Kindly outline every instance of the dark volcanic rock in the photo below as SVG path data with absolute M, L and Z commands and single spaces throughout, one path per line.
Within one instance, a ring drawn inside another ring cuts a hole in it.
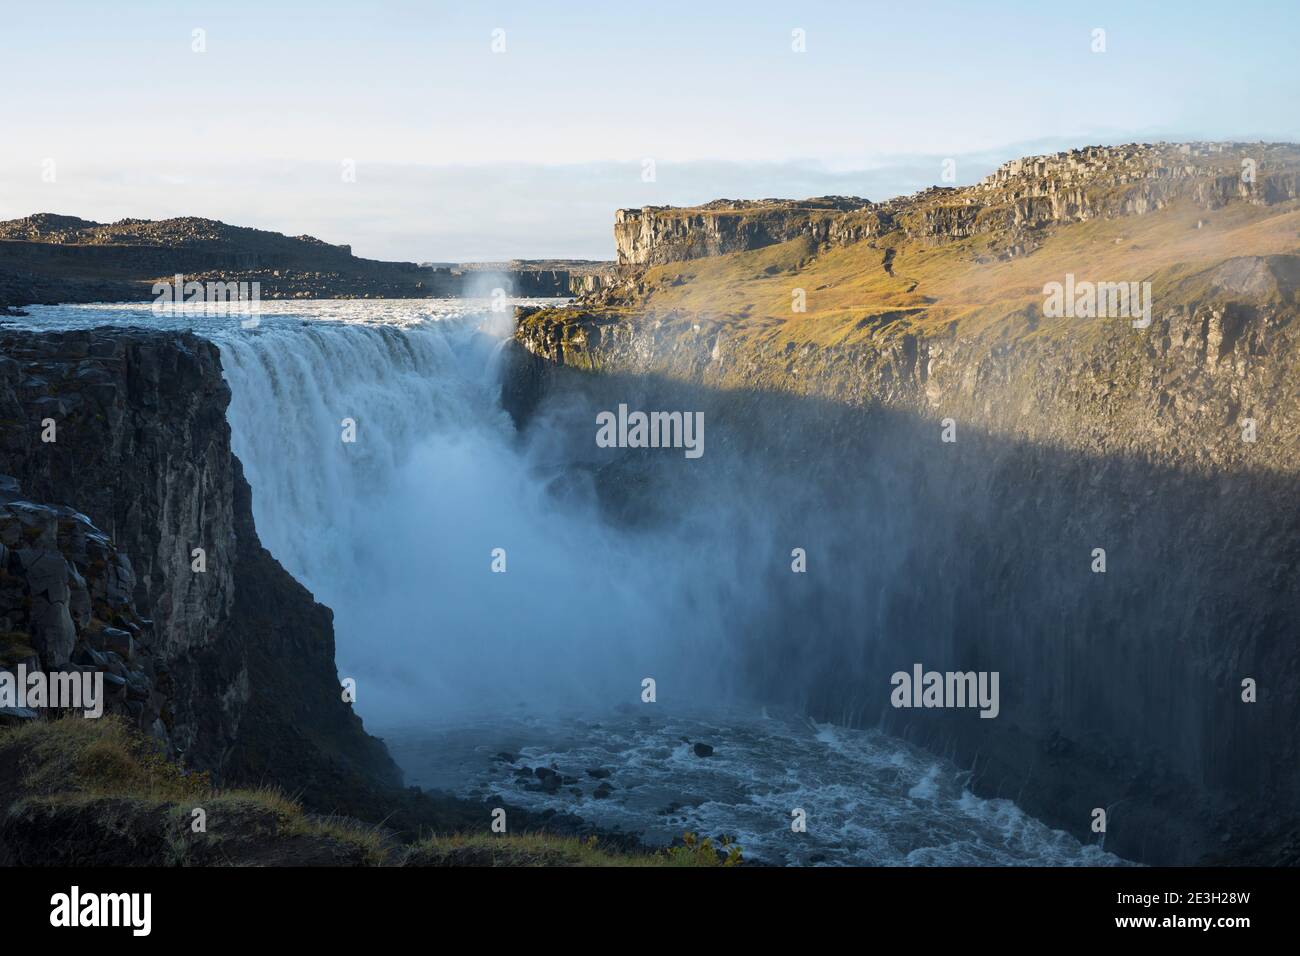
M 755 249 L 803 237 L 830 247 L 860 242 L 893 232 L 942 241 L 995 232 L 1032 248 L 1032 230 L 1047 224 L 1148 213 L 1181 199 L 1215 210 L 1233 199 L 1270 205 L 1295 199 L 1300 192 L 1300 154 L 1293 144 L 1165 143 L 1091 147 L 1013 160 L 968 188 L 932 187 L 915 194 L 878 203 L 855 197 L 828 196 L 811 199 L 716 200 L 696 207 L 651 206 L 616 210 L 614 232 L 618 264 L 626 287 L 635 286 L 637 272 L 651 266 Z M 1247 183 L 1240 175 L 1242 155 L 1254 157 L 1260 164 L 1259 180 Z
M 349 246 L 330 244 L 310 236 L 290 236 L 190 216 L 158 221 L 129 219 L 105 225 L 69 216 L 40 214 L 0 223 L 0 310 L 13 305 L 153 300 L 152 283 L 181 274 L 189 281 L 258 282 L 262 299 L 343 298 L 416 298 L 487 295 L 498 286 L 519 297 L 550 297 L 595 292 L 608 283 L 611 270 L 606 263 L 579 261 L 518 261 L 454 269 L 449 266 L 363 259 L 353 255 Z
M 103 713 L 125 715 L 137 729 L 168 744 L 171 714 L 156 686 L 168 684 L 167 665 L 148 652 L 137 656 L 131 633 L 109 623 L 142 629 L 142 621 L 130 596 L 135 578 L 129 560 L 83 515 L 67 507 L 38 504 L 24 499 L 16 479 L 0 475 L 0 668 L 17 674 L 20 664 L 26 672 L 77 671 L 101 672 L 104 692 Z M 23 720 L 52 714 L 23 707 L 8 712 L 9 718 Z M 118 653 L 108 654 L 98 651 L 107 641 Z M 82 711 L 93 709 L 88 701 Z
M 713 475 L 743 475 L 746 501 L 759 509 L 766 475 L 776 541 L 819 537 L 817 549 L 836 571 L 792 575 L 757 594 L 745 680 L 754 695 L 848 725 L 877 726 L 969 766 L 974 793 L 1014 800 L 1029 813 L 1088 842 L 1092 809 L 1111 806 L 1105 848 L 1133 860 L 1158 864 L 1289 862 L 1300 833 L 1300 681 L 1294 635 L 1300 612 L 1300 367 L 1299 256 L 1269 254 L 1199 265 L 1153 308 L 1151 325 L 1141 332 L 1125 322 L 1065 323 L 1051 335 L 1004 339 L 1010 319 L 971 329 L 956 323 L 846 343 L 785 342 L 734 322 L 686 313 L 591 312 L 585 309 L 521 312 L 504 401 L 523 428 L 536 415 L 580 423 L 637 395 L 642 407 L 699 409 L 721 440 L 709 448 L 706 468 L 678 470 L 667 457 L 617 455 L 624 468 L 592 471 L 604 513 L 613 520 L 718 491 Z M 889 704 L 890 675 L 913 664 L 1000 673 L 1002 704 L 996 720 L 957 708 L 896 708 Z M 939 436 L 946 419 L 958 423 L 959 441 L 945 445 Z M 1093 548 L 1108 550 L 1107 572 L 1092 571 Z M 1247 678 L 1259 687 L 1252 703 L 1241 698 Z
M 26 563 L 24 587 L 34 587 L 30 623 L 9 618 L 54 660 L 66 660 L 78 641 L 105 657 L 141 710 L 134 716 L 146 724 L 156 689 L 169 742 L 189 766 L 209 770 L 224 784 L 273 782 L 325 811 L 374 809 L 376 789 L 400 785 L 400 775 L 380 742 L 369 736 L 340 694 L 330 610 L 320 605 L 261 547 L 252 519 L 250 489 L 232 452 L 225 414 L 229 398 L 216 346 L 193 335 L 125 329 L 36 334 L 0 330 L 0 472 L 13 476 L 31 500 L 70 507 L 48 521 L 10 502 L 13 523 L 26 526 L 24 548 L 6 559 Z M 140 654 L 154 673 L 153 688 L 130 677 Z M 41 442 L 43 418 L 56 420 L 56 441 Z M 191 570 L 194 548 L 205 549 L 206 571 Z M 83 597 L 73 571 L 88 582 Z

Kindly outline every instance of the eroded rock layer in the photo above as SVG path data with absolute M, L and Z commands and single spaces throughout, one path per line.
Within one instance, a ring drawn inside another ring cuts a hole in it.
M 272 783 L 303 796 L 308 805 L 332 809 L 373 787 L 397 786 L 401 778 L 380 742 L 365 734 L 360 720 L 342 700 L 334 660 L 333 617 L 262 548 L 253 525 L 249 487 L 232 452 L 226 414 L 229 396 L 216 346 L 191 334 L 106 329 L 42 334 L 0 333 L 0 469 L 22 487 L 6 494 L 5 546 L 24 575 L 24 590 L 5 588 L 6 607 L 0 609 L 13 630 L 29 635 L 42 665 L 128 666 L 134 651 L 155 675 L 167 675 L 133 697 L 127 669 L 127 698 L 151 703 L 159 724 L 130 708 L 145 730 L 153 730 L 187 766 L 210 771 L 222 782 Z M 32 583 L 41 561 L 63 569 L 68 596 L 54 574 Z M 65 607 L 70 621 L 45 619 Z M 29 592 L 31 608 L 19 609 Z

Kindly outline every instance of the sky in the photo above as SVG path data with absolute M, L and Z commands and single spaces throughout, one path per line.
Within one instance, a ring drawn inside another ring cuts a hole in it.
M 612 258 L 612 213 L 620 206 L 691 204 L 718 198 L 851 194 L 879 200 L 939 183 L 943 159 L 956 160 L 957 184 L 973 182 L 1010 157 L 1100 143 L 1189 139 L 1300 140 L 1300 1 L 1262 2 L 910 2 L 572 2 L 351 2 L 282 0 L 199 2 L 0 0 L 0 47 L 7 77 L 0 98 L 0 219 L 51 211 L 98 220 L 198 215 L 351 245 L 358 255 L 424 261 L 559 257 Z

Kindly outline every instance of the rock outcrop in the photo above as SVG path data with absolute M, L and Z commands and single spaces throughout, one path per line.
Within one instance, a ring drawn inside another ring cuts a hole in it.
M 747 250 L 788 241 L 802 235 L 811 235 L 821 241 L 842 237 L 850 213 L 870 212 L 873 204 L 857 197 L 823 197 L 801 201 L 772 199 L 748 201 L 718 200 L 699 207 L 649 207 L 616 210 L 614 233 L 619 268 L 626 270 Z M 857 239 L 869 233 L 853 232 Z
M 598 291 L 612 272 L 604 263 L 564 262 L 477 264 L 475 268 L 365 259 L 353 255 L 350 246 L 329 244 L 308 235 L 294 237 L 193 217 L 157 221 L 129 219 L 106 225 L 70 216 L 40 214 L 0 223 L 0 308 L 34 304 L 110 301 L 148 301 L 155 298 L 152 284 L 182 275 L 186 282 L 257 282 L 261 299 L 356 298 L 429 298 L 488 295 L 494 286 L 518 297 L 561 297 Z
M 23 589 L 36 591 L 29 611 L 10 603 L 0 614 L 45 648 L 41 663 L 53 665 L 85 648 L 93 666 L 104 666 L 89 651 L 107 655 L 118 635 L 103 636 L 106 624 L 126 632 L 161 680 L 154 684 L 168 744 L 188 767 L 210 771 L 221 783 L 274 782 L 324 811 L 364 801 L 373 790 L 399 786 L 401 777 L 380 742 L 368 736 L 339 691 L 331 615 L 262 548 L 253 525 L 250 491 L 231 449 L 226 409 L 230 398 L 215 345 L 194 335 L 106 329 L 44 334 L 0 333 L 0 471 L 16 477 L 25 498 L 55 506 L 47 512 L 9 501 L 9 531 L 41 514 L 41 558 L 52 570 L 49 583 L 31 582 L 30 549 L 9 555 L 25 570 Z M 68 598 L 74 633 L 36 613 L 64 607 L 58 571 L 72 584 Z M 88 609 L 72 571 L 87 579 Z
M 16 480 L 0 475 L 0 667 L 14 674 L 52 673 L 101 675 L 103 699 L 82 709 L 119 715 L 166 746 L 170 744 L 171 705 L 168 694 L 172 685 L 166 664 L 153 656 L 153 622 L 139 615 L 132 598 L 136 578 L 129 560 L 87 517 L 69 508 L 26 501 Z M 20 705 L 0 708 L 0 717 L 11 722 L 39 719 L 40 710 Z
M 780 258 L 763 248 L 775 237 L 732 227 L 728 211 L 657 210 L 649 233 L 628 246 L 624 284 L 567 309 L 519 310 L 516 365 L 505 401 L 525 421 L 559 391 L 581 422 L 636 395 L 640 407 L 703 410 L 711 435 L 707 463 L 673 472 L 658 459 L 631 458 L 601 470 L 612 516 L 658 514 L 652 500 L 696 501 L 710 493 L 709 475 L 744 474 L 747 510 L 773 515 L 771 534 L 790 544 L 815 539 L 823 574 L 773 574 L 752 588 L 760 609 L 739 651 L 758 699 L 782 701 L 825 719 L 885 727 L 960 761 L 978 794 L 1009 797 L 1037 816 L 1088 841 L 1095 808 L 1109 812 L 1105 848 L 1148 863 L 1300 861 L 1300 661 L 1291 638 L 1300 609 L 1300 364 L 1300 252 L 1293 238 L 1300 150 L 1293 146 L 1193 144 L 1097 148 L 1010 163 L 981 183 L 803 219 L 818 247 Z M 996 720 L 888 707 L 889 675 L 918 661 L 944 669 L 1002 671 L 1003 710 Z M 1103 264 L 1097 278 L 1148 280 L 1155 289 L 1149 327 L 1121 318 L 1065 319 L 1044 314 L 1042 283 Z M 734 248 L 726 268 L 655 269 L 646 263 Z M 1241 230 L 1196 242 L 1204 209 Z M 861 256 L 825 254 L 833 232 Z
M 1011 161 L 971 187 L 933 187 L 916 194 L 879 203 L 848 196 L 803 200 L 716 201 L 699 207 L 648 207 L 616 211 L 614 233 L 619 266 L 625 275 L 654 265 L 756 249 L 806 236 L 821 245 L 842 246 L 896 232 L 902 237 L 940 241 L 994 233 L 1012 253 L 1023 253 L 1034 230 L 1053 224 L 1148 213 L 1182 197 L 1213 211 L 1232 200 L 1264 204 L 1282 203 L 1300 196 L 1300 149 L 1290 144 L 1192 143 L 1094 147 Z

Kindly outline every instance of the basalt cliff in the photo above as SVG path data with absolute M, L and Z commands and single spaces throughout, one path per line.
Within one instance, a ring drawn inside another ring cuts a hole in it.
M 1010 162 L 979 183 L 877 203 L 838 197 L 619 211 L 615 225 L 619 281 L 564 308 L 519 310 L 509 404 L 523 422 L 559 394 L 580 395 L 573 421 L 618 406 L 704 410 L 710 448 L 697 466 L 648 457 L 598 473 L 613 514 L 629 521 L 672 520 L 652 499 L 706 494 L 711 469 L 773 474 L 769 499 L 751 482 L 787 546 L 806 548 L 806 576 L 782 566 L 746 585 L 764 611 L 741 650 L 751 685 L 818 718 L 886 728 L 968 767 L 976 793 L 1012 798 L 1040 818 L 1131 859 L 1153 863 L 1300 862 L 1300 654 L 1295 650 L 1300 597 L 1300 148 L 1286 144 L 1191 143 L 1092 148 Z M 940 670 L 1000 671 L 1003 700 L 999 717 L 890 706 L 890 675 L 920 662 Z M 1078 293 L 1067 314 L 1049 305 L 1052 286 Z
M 802 200 L 717 200 L 698 207 L 647 207 L 616 211 L 614 233 L 618 266 L 627 274 L 655 265 L 755 249 L 805 237 L 824 247 L 845 246 L 895 233 L 901 238 L 942 241 L 982 235 L 996 236 L 1005 251 L 1026 251 L 1044 227 L 1093 219 L 1144 214 L 1183 198 L 1210 210 L 1234 200 L 1270 205 L 1296 198 L 1297 178 L 1294 146 L 1271 144 L 1203 144 L 1173 146 L 1137 144 L 1119 147 L 1093 147 L 1065 153 L 1013 160 L 970 188 L 934 187 L 915 195 L 875 203 L 863 198 L 833 196 Z
M 0 334 L 0 470 L 4 475 L 2 578 L 9 589 L 7 663 L 23 658 L 45 670 L 81 667 L 107 671 L 122 713 L 189 767 L 228 782 L 276 780 L 316 804 L 347 803 L 341 793 L 365 780 L 396 787 L 401 778 L 379 742 L 369 737 L 338 691 L 331 617 L 261 546 L 252 522 L 250 491 L 231 449 L 226 413 L 229 398 L 216 345 L 192 335 L 130 330 Z
M 483 839 L 492 806 L 407 787 L 382 741 L 369 735 L 344 695 L 335 661 L 334 617 L 260 543 L 252 514 L 251 489 L 231 448 L 230 397 L 217 344 L 189 332 L 108 327 L 77 331 L 0 330 L 0 673 L 102 681 L 102 715 L 83 721 L 80 708 L 54 707 L 50 701 L 0 701 L 0 866 L 279 865 L 587 865 L 611 863 L 636 840 L 606 835 L 598 850 L 584 821 L 571 815 L 509 810 L 519 841 Z M 195 810 L 206 814 L 202 831 L 193 827 Z

